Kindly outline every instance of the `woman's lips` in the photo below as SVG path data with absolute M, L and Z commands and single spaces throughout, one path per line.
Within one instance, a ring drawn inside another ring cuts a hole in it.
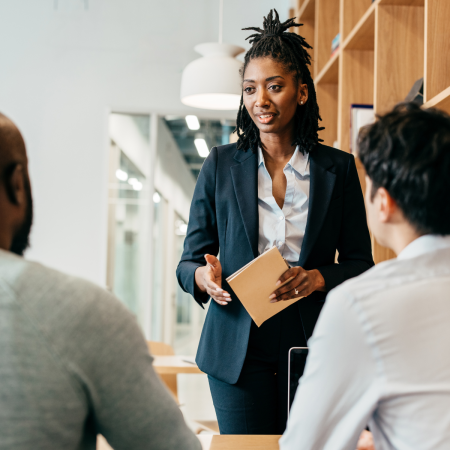
M 260 123 L 266 124 L 271 122 L 275 116 L 275 114 L 265 114 L 263 115 L 259 115 L 257 116 Z

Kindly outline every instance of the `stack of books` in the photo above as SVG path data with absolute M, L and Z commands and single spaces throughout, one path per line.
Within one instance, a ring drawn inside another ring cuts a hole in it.
M 367 125 L 372 124 L 375 120 L 374 110 L 373 105 L 361 104 L 351 104 L 350 121 L 350 153 L 357 155 L 357 148 L 358 136 L 361 128 Z
M 329 57 L 333 57 L 337 52 L 339 48 L 340 42 L 340 33 L 338 33 L 332 41 L 331 50 L 331 56 Z

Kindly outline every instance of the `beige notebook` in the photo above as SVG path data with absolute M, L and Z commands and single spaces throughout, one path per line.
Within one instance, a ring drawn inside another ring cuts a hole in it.
M 267 320 L 303 297 L 274 303 L 270 303 L 269 296 L 280 286 L 276 286 L 276 283 L 280 277 L 289 267 L 281 255 L 277 247 L 273 247 L 258 257 L 226 279 L 227 281 L 258 327 Z

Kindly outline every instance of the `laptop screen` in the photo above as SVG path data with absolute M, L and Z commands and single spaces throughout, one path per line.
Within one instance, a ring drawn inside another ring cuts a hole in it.
M 300 347 L 298 348 L 291 348 L 289 352 L 289 369 L 288 392 L 288 414 L 295 396 L 296 391 L 299 383 L 299 380 L 303 374 L 304 369 L 308 352 L 308 347 Z

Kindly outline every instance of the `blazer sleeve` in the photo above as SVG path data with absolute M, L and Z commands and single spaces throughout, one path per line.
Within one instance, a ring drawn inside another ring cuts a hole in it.
M 206 265 L 204 255 L 207 254 L 217 255 L 219 251 L 219 244 L 215 203 L 217 159 L 218 161 L 217 148 L 213 147 L 209 155 L 204 162 L 197 181 L 190 209 L 189 222 L 182 256 L 177 268 L 176 274 L 180 287 L 186 292 L 192 295 L 197 302 L 202 306 L 209 301 L 209 295 L 198 290 L 195 283 L 195 272 L 197 268 Z
M 338 259 L 338 263 L 317 268 L 321 273 L 325 280 L 327 290 L 329 291 L 346 280 L 359 275 L 369 269 L 374 265 L 372 254 L 371 241 L 367 223 L 364 201 L 361 187 L 358 176 L 354 157 L 350 157 L 348 163 L 346 176 L 344 186 L 344 192 L 342 222 L 341 229 L 337 249 L 339 253 Z

